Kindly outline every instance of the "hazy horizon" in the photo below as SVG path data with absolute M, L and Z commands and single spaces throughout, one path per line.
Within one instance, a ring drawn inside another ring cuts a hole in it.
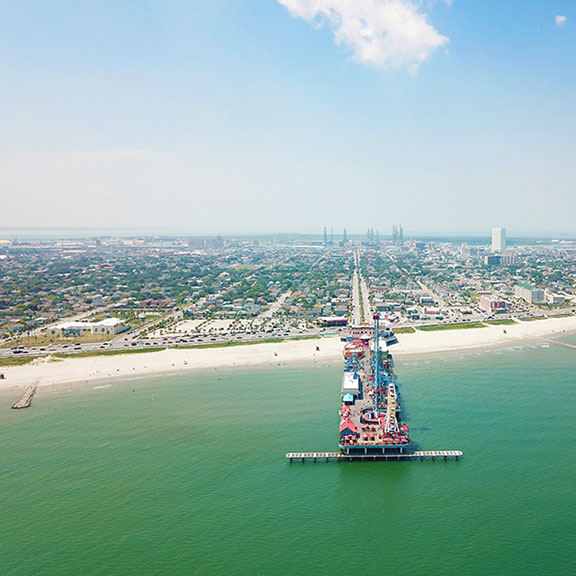
M 6 227 L 0 226 L 0 240 L 25 239 L 72 239 L 106 237 L 182 237 L 216 237 L 220 236 L 224 238 L 253 238 L 288 237 L 323 240 L 323 230 L 306 232 L 285 231 L 239 232 L 241 233 L 216 231 L 202 232 L 192 229 L 169 227 L 59 227 Z M 404 239 L 445 239 L 462 240 L 469 239 L 491 241 L 491 231 L 454 231 L 416 230 L 404 229 Z M 567 233 L 533 233 L 527 232 L 511 233 L 507 230 L 507 241 L 522 240 L 576 240 L 576 235 L 571 235 Z M 349 240 L 359 240 L 366 237 L 366 231 L 346 231 Z M 374 230 L 385 241 L 392 237 L 391 231 Z M 343 230 L 333 230 L 334 242 L 339 242 L 343 236 Z M 329 227 L 327 233 L 329 238 L 331 234 Z

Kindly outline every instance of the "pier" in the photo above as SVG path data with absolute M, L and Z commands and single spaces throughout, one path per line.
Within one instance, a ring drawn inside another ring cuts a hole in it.
M 12 405 L 11 409 L 21 409 L 26 408 L 30 406 L 35 395 L 38 387 L 38 383 L 34 383 L 36 384 L 29 385 L 24 392 L 21 397 L 17 402 Z
M 286 457 L 291 462 L 318 462 L 341 461 L 382 461 L 418 460 L 422 461 L 427 460 L 442 460 L 446 461 L 450 459 L 458 460 L 463 456 L 463 452 L 458 450 L 443 450 L 439 451 L 416 451 L 408 453 L 391 453 L 369 454 L 347 454 L 340 452 L 325 452 L 287 453 Z
M 366 461 L 459 460 L 464 454 L 459 450 L 432 450 L 418 451 L 411 445 L 408 426 L 401 422 L 401 405 L 398 385 L 393 368 L 393 360 L 388 347 L 399 342 L 391 329 L 380 330 L 380 314 L 374 313 L 372 324 L 352 326 L 344 348 L 345 367 L 342 382 L 342 405 L 340 410 L 339 451 L 329 452 L 292 452 L 285 455 L 289 462 L 341 462 Z M 355 272 L 353 287 L 358 301 L 358 273 Z

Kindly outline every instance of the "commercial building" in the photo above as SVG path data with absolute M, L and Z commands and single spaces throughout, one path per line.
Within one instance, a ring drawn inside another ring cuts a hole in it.
M 73 321 L 60 323 L 53 328 L 58 332 L 65 334 L 75 333 L 108 334 L 118 334 L 129 329 L 129 326 L 122 320 L 118 318 L 107 318 L 98 322 Z
M 541 303 L 545 301 L 545 297 L 544 290 L 538 289 L 534 287 L 527 284 L 521 284 L 514 287 L 514 295 L 518 298 L 524 299 L 527 302 L 531 304 Z
M 330 326 L 347 326 L 347 318 L 344 316 L 329 316 L 327 317 L 318 317 L 318 321 L 320 325 L 329 327 Z
M 507 266 L 512 266 L 516 265 L 516 255 L 511 252 L 507 252 L 501 255 L 501 264 Z
M 422 311 L 420 312 L 424 315 L 428 315 L 431 316 L 438 317 L 442 315 L 442 311 L 440 308 L 436 307 L 424 306 L 426 307 L 422 307 Z
M 565 301 L 565 297 L 561 295 L 547 291 L 546 291 L 545 295 L 546 301 L 549 304 L 553 306 L 557 306 L 563 304 Z
M 343 373 L 342 384 L 342 394 L 351 394 L 355 397 L 360 396 L 361 386 L 361 381 L 359 376 L 357 372 L 352 372 L 346 371 Z
M 506 312 L 509 308 L 509 303 L 502 299 L 494 296 L 488 295 L 483 295 L 480 299 L 479 304 L 480 308 L 490 313 Z
M 397 301 L 386 301 L 384 302 L 376 302 L 375 307 L 376 311 L 380 312 L 397 311 L 401 310 L 401 303 Z
M 460 251 L 461 256 L 465 258 L 472 257 L 470 256 L 475 256 L 478 252 L 476 248 L 472 247 L 465 243 L 464 242 L 461 246 Z
M 487 266 L 498 266 L 500 265 L 502 260 L 501 256 L 497 255 L 486 255 L 484 260 L 484 264 Z
M 506 248 L 507 243 L 506 238 L 506 228 L 492 228 L 492 238 L 491 247 L 492 251 L 497 252 L 503 252 Z
M 500 265 L 509 266 L 514 266 L 516 263 L 516 258 L 515 254 L 508 252 L 500 254 L 489 254 L 484 257 L 484 264 L 487 266 L 502 266 Z

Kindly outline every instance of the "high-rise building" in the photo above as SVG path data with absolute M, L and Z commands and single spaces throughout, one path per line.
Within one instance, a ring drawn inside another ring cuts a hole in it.
M 506 228 L 492 228 L 492 238 L 491 247 L 492 251 L 497 252 L 503 252 L 506 248 Z
M 395 245 L 403 245 L 404 241 L 403 233 L 403 229 L 402 225 L 393 225 L 392 232 L 392 243 Z
M 544 290 L 536 288 L 530 285 L 526 284 L 519 284 L 514 287 L 514 295 L 518 298 L 522 298 L 527 302 L 532 304 L 536 303 L 540 303 L 545 301 L 545 294 Z

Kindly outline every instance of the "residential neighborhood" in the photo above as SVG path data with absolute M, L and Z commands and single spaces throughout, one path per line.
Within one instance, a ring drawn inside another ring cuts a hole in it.
M 145 344 L 161 338 L 195 338 L 197 343 L 309 335 L 354 322 L 352 288 L 354 270 L 360 272 L 367 289 L 366 307 L 379 311 L 398 331 L 488 321 L 508 321 L 574 313 L 576 288 L 576 248 L 571 242 L 516 242 L 491 261 L 495 248 L 480 240 L 421 239 L 381 238 L 370 229 L 365 236 L 345 237 L 340 241 L 320 237 L 196 238 L 175 237 L 129 238 L 90 238 L 82 240 L 3 241 L 0 245 L 0 332 L 6 348 L 33 336 L 38 345 L 74 340 L 101 343 L 124 335 Z

